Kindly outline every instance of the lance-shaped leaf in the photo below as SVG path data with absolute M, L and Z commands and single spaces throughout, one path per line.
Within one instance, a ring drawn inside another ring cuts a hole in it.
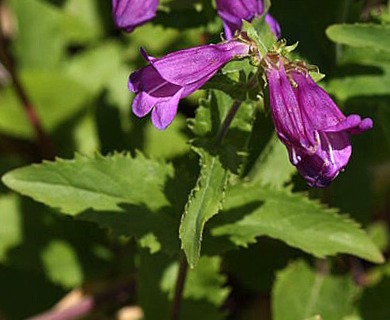
M 277 138 L 274 134 L 270 139 L 249 173 L 249 178 L 251 182 L 260 184 L 262 186 L 267 186 L 271 188 L 280 189 L 291 180 L 292 175 L 297 171 L 290 163 L 288 159 L 288 155 L 282 143 Z
M 119 204 L 141 204 L 154 211 L 169 203 L 161 190 L 168 177 L 172 175 L 172 166 L 147 159 L 139 153 L 135 159 L 126 154 L 116 154 L 108 157 L 97 155 L 93 157 L 76 156 L 74 160 L 66 160 L 58 159 L 54 162 L 45 162 L 14 170 L 3 176 L 3 182 L 10 188 L 20 193 L 52 207 L 59 208 L 62 212 L 75 215 L 88 209 L 121 211 Z
M 333 41 L 351 46 L 360 47 L 364 47 L 388 51 L 390 50 L 390 25 L 369 24 L 365 23 L 359 24 L 338 24 L 330 26 L 326 31 L 327 36 Z
M 208 153 L 201 150 L 197 150 L 200 156 L 201 171 L 196 185 L 187 203 L 182 219 L 180 227 L 180 238 L 182 242 L 182 247 L 186 254 L 188 262 L 191 267 L 195 266 L 200 256 L 200 251 L 202 235 L 205 224 L 210 218 L 220 211 L 228 176 L 228 171 L 225 169 L 217 156 L 213 156 Z
M 283 190 L 270 190 L 264 189 L 257 185 L 239 185 L 227 191 L 226 200 L 224 207 L 224 214 L 219 216 L 220 218 L 235 219 L 235 223 L 228 223 L 213 229 L 212 234 L 216 236 L 228 235 L 235 244 L 245 246 L 256 241 L 256 237 L 265 236 L 281 240 L 291 246 L 296 247 L 315 256 L 320 257 L 342 253 L 352 254 L 370 261 L 378 263 L 383 262 L 383 256 L 368 236 L 357 223 L 345 216 L 339 214 L 333 209 L 327 209 L 315 201 L 307 199 L 304 195 L 291 193 Z M 235 214 L 240 217 L 233 216 Z
M 206 222 L 220 211 L 228 178 L 231 172 L 238 173 L 240 169 L 249 137 L 253 120 L 254 109 L 253 105 L 244 103 L 240 105 L 239 101 L 234 101 L 227 95 L 218 91 L 211 91 L 208 99 L 203 101 L 197 112 L 196 117 L 191 127 L 198 138 L 193 141 L 194 149 L 200 156 L 201 171 L 195 187 L 192 192 L 186 205 L 179 231 L 183 248 L 190 266 L 194 267 L 199 259 L 203 230 Z M 237 113 L 231 123 L 229 131 L 224 131 L 224 121 L 232 116 L 231 110 L 237 108 Z

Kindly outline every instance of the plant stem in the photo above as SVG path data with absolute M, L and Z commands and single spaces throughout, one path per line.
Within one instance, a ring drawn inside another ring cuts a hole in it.
M 181 303 L 182 301 L 185 283 L 188 267 L 187 261 L 185 256 L 182 252 L 180 259 L 180 262 L 178 274 L 176 282 L 176 284 L 173 302 L 172 301 L 170 316 L 170 320 L 177 320 L 179 319 Z
M 40 120 L 30 99 L 26 91 L 21 83 L 13 64 L 12 57 L 9 51 L 7 46 L 5 37 L 3 33 L 2 27 L 1 14 L 0 16 L 0 60 L 9 74 L 12 82 L 13 88 L 15 91 L 16 95 L 19 100 L 28 120 L 33 128 L 41 151 L 42 157 L 49 159 L 53 159 L 55 155 L 55 150 L 54 145 L 51 140 L 46 134 L 44 130 Z M 3 2 L 0 0 L 0 4 Z
M 235 100 L 232 106 L 222 124 L 216 137 L 216 143 L 219 147 L 220 146 L 225 138 L 231 123 L 233 120 L 241 104 L 241 101 L 237 100 Z

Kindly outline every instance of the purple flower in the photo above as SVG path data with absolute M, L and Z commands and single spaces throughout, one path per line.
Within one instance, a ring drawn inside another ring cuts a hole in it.
M 363 132 L 371 128 L 373 124 L 370 118 L 361 119 L 359 115 L 354 114 L 346 117 L 339 109 L 326 92 L 315 83 L 304 66 L 298 66 L 275 54 L 268 54 L 264 60 L 265 70 L 269 88 L 271 113 L 277 134 L 288 150 L 290 160 L 311 187 L 326 187 L 347 166 L 352 150 L 349 135 Z
M 133 31 L 136 27 L 141 25 L 147 22 L 155 17 L 159 1 L 160 0 L 112 0 L 112 8 L 113 18 L 117 27 L 126 31 L 129 32 Z
M 133 113 L 139 117 L 143 117 L 152 110 L 152 122 L 157 129 L 165 129 L 173 120 L 176 114 L 179 100 L 186 97 L 198 89 L 206 82 L 226 63 L 236 57 L 240 58 L 248 55 L 250 45 L 236 40 L 232 40 L 223 43 L 206 45 L 200 46 L 171 53 L 161 58 L 152 58 L 142 51 L 143 56 L 149 63 L 149 65 L 131 74 L 129 80 L 128 86 L 131 91 L 137 94 L 132 105 Z
M 224 26 L 225 35 L 227 39 L 231 39 L 236 31 L 240 31 L 242 26 L 242 20 L 247 20 L 245 21 L 251 22 L 255 17 L 260 16 L 263 12 L 263 4 L 262 0 L 216 0 L 216 3 L 219 16 L 222 18 Z M 278 39 L 280 36 L 280 27 L 278 23 L 270 14 L 266 14 L 265 19 L 271 30 L 276 36 Z

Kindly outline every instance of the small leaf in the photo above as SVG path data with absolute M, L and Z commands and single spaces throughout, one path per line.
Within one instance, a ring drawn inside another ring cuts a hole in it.
M 376 263 L 383 263 L 383 256 L 367 235 L 358 224 L 347 217 L 336 214 L 334 209 L 326 209 L 318 203 L 308 199 L 300 194 L 293 194 L 287 191 L 268 190 L 256 185 L 239 185 L 228 190 L 223 214 L 229 219 L 229 212 L 245 216 L 234 223 L 230 223 L 214 228 L 211 233 L 216 236 L 228 235 L 235 244 L 245 246 L 249 243 L 254 243 L 257 237 L 264 235 L 283 241 L 287 244 L 319 257 L 341 253 L 348 253 Z
M 322 270 L 316 272 L 312 271 L 306 263 L 302 261 L 298 261 L 291 264 L 285 269 L 278 273 L 275 285 L 273 290 L 272 305 L 273 314 L 275 320 L 289 320 L 304 319 L 308 318 L 313 319 L 340 320 L 351 310 L 352 298 L 356 292 L 356 288 L 349 276 L 333 276 Z
M 44 1 L 33 0 L 25 2 L 17 0 L 13 0 L 9 2 L 17 17 L 18 29 L 17 37 L 13 42 L 18 63 L 23 68 L 38 68 L 49 69 L 58 66 L 64 56 L 65 52 L 66 41 L 64 29 L 62 28 L 65 16 L 62 11 Z
M 357 47 L 367 47 L 380 50 L 390 51 L 390 25 L 381 25 L 375 24 L 362 23 L 358 24 L 343 24 L 333 25 L 327 28 L 326 33 L 329 38 L 335 42 Z
M 44 162 L 43 164 L 33 165 L 12 171 L 3 176 L 3 182 L 10 188 L 20 193 L 31 197 L 52 207 L 59 208 L 62 212 L 74 215 L 88 209 L 122 211 L 119 204 L 142 204 L 153 210 L 169 204 L 161 190 L 167 178 L 172 175 L 172 167 L 146 158 L 140 154 L 134 159 L 125 154 L 116 154 L 111 156 L 105 157 L 98 155 L 91 157 L 78 156 L 72 160 L 66 160 L 58 159 L 54 162 Z
M 254 106 L 250 103 L 240 103 L 240 101 L 234 101 L 227 95 L 220 91 L 211 91 L 207 100 L 202 100 L 195 117 L 191 124 L 191 128 L 198 138 L 193 141 L 194 149 L 200 156 L 201 171 L 197 183 L 190 196 L 183 215 L 180 227 L 180 237 L 189 265 L 193 268 L 199 259 L 203 229 L 206 222 L 220 210 L 227 181 L 230 172 L 238 174 L 246 155 L 246 151 L 254 117 Z M 230 118 L 232 109 L 236 111 L 235 116 L 231 122 L 228 130 L 224 132 L 225 119 Z
M 197 150 L 200 155 L 201 172 L 195 187 L 187 203 L 182 219 L 179 232 L 182 243 L 182 249 L 185 251 L 189 265 L 193 267 L 197 264 L 200 254 L 200 250 L 203 230 L 206 222 L 220 210 L 224 192 L 226 185 L 228 176 L 228 172 L 223 166 L 217 156 L 213 156 L 201 150 Z
M 266 146 L 258 159 L 249 173 L 250 182 L 257 183 L 262 186 L 278 189 L 282 188 L 287 182 L 289 182 L 292 176 L 296 171 L 295 167 L 289 162 L 286 148 L 274 134 Z
M 72 288 L 82 283 L 83 277 L 83 273 L 82 268 L 78 260 L 77 252 L 72 247 L 70 244 L 62 240 L 52 240 L 42 252 L 42 260 L 45 270 L 47 270 L 48 276 L 54 283 L 59 283 L 65 287 Z

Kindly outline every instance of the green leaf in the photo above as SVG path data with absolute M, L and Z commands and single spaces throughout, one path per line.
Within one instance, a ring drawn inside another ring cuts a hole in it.
M 287 191 L 277 190 L 268 190 L 256 185 L 248 185 L 244 184 L 228 189 L 224 211 L 220 218 L 237 219 L 235 223 L 228 223 L 213 229 L 212 234 L 216 236 L 228 235 L 235 244 L 245 246 L 256 241 L 256 237 L 265 235 L 283 241 L 289 245 L 300 249 L 318 257 L 322 257 L 339 253 L 348 253 L 376 263 L 383 263 L 383 256 L 367 235 L 357 223 L 345 216 L 338 215 L 334 209 L 327 209 L 318 203 L 308 199 L 300 194 L 293 194 Z M 229 213 L 238 215 L 229 217 Z
M 375 221 L 367 227 L 367 232 L 370 237 L 375 244 L 382 252 L 386 252 L 387 249 L 390 245 L 390 231 L 388 226 L 385 221 Z
M 350 24 L 340 24 L 331 26 L 326 29 L 326 33 L 329 38 L 335 42 L 357 47 L 368 47 L 374 49 L 381 50 L 390 51 L 390 25 L 383 25 L 364 23 Z
M 64 56 L 66 41 L 62 26 L 64 14 L 54 6 L 48 4 L 43 1 L 34 0 L 28 1 L 10 0 L 11 7 L 14 11 L 17 18 L 18 33 L 16 38 L 13 43 L 18 63 L 23 68 L 38 68 L 49 69 L 58 66 Z
M 254 117 L 254 106 L 250 103 L 241 103 L 234 101 L 227 95 L 219 91 L 211 91 L 207 100 L 202 100 L 194 120 L 191 124 L 191 128 L 198 138 L 193 141 L 194 149 L 200 156 L 201 171 L 197 183 L 190 196 L 183 215 L 180 227 L 180 238 L 190 266 L 194 267 L 199 259 L 202 235 L 205 223 L 220 210 L 227 181 L 230 172 L 239 173 L 241 164 L 245 158 L 245 154 Z M 230 109 L 240 106 L 226 134 L 221 136 L 225 119 L 231 116 Z
M 279 140 L 275 134 L 271 138 L 251 170 L 249 173 L 249 178 L 251 182 L 271 188 L 280 189 L 288 182 L 290 181 L 292 176 L 296 171 L 295 167 L 289 162 L 288 155 L 286 148 Z
M 177 156 L 184 154 L 190 150 L 190 147 L 188 141 L 188 136 L 183 132 L 185 127 L 185 120 L 179 113 L 175 118 L 175 119 L 169 127 L 165 131 L 157 130 L 149 121 L 145 129 L 145 143 L 143 151 L 149 156 L 156 159 L 171 159 Z
M 223 166 L 217 156 L 212 156 L 206 152 L 198 149 L 197 151 L 200 156 L 201 171 L 195 188 L 191 194 L 186 206 L 182 219 L 179 232 L 182 243 L 182 248 L 186 254 L 189 265 L 193 268 L 197 263 L 200 256 L 201 240 L 204 227 L 207 221 L 220 211 L 228 176 L 228 172 Z
M 273 290 L 272 303 L 272 309 L 275 320 L 288 320 L 305 319 L 311 317 L 317 319 L 315 316 L 328 320 L 340 320 L 344 316 L 348 314 L 352 306 L 352 298 L 356 292 L 356 288 L 353 283 L 352 279 L 348 276 L 332 276 L 322 269 L 315 272 L 303 261 L 298 261 L 291 264 L 285 269 L 281 271 L 277 274 L 277 279 Z
M 71 288 L 81 284 L 83 279 L 83 272 L 78 260 L 77 253 L 70 244 L 62 240 L 52 240 L 42 252 L 42 261 L 45 269 L 48 273 L 48 277 L 55 283 L 59 283 L 66 287 Z
M 31 98 L 34 107 L 42 123 L 45 130 L 52 131 L 82 108 L 88 99 L 88 91 L 77 82 L 63 74 L 53 71 L 35 71 L 32 70 L 21 73 L 21 80 Z M 0 131 L 17 137 L 33 139 L 34 135 L 31 124 L 29 123 L 21 105 L 12 88 L 8 87 L 2 90 L 0 97 Z
M 58 159 L 54 162 L 46 162 L 42 164 L 34 165 L 12 171 L 3 176 L 3 182 L 9 187 L 14 190 L 52 207 L 59 208 L 62 212 L 74 215 L 88 209 L 122 211 L 120 204 L 141 204 L 153 211 L 169 203 L 161 190 L 168 177 L 172 175 L 172 167 L 146 158 L 139 153 L 135 159 L 126 154 L 117 154 L 105 157 L 98 155 L 91 157 L 78 156 L 72 160 L 66 160 Z
M 336 96 L 339 100 L 345 101 L 353 97 L 387 95 L 389 94 L 390 78 L 390 64 L 383 64 L 382 67 L 383 70 L 381 74 L 377 75 L 366 75 L 348 76 L 330 80 L 326 85 L 326 90 L 330 92 Z
M 85 43 L 92 42 L 102 36 L 104 29 L 104 25 L 100 16 L 99 7 L 101 4 L 93 0 L 86 0 L 82 1 L 74 0 L 67 0 L 64 6 L 64 12 L 66 15 L 63 22 L 63 26 L 67 39 L 79 43 Z
M 142 245 L 149 248 L 153 252 L 157 252 L 161 248 L 170 253 L 178 250 L 176 211 L 172 208 L 162 189 L 173 174 L 172 166 L 148 159 L 139 153 L 135 159 L 126 154 L 116 154 L 111 156 L 104 157 L 99 155 L 92 157 L 78 156 L 72 160 L 64 160 L 58 159 L 54 162 L 48 162 L 19 169 L 7 173 L 3 178 L 3 182 L 9 187 L 14 190 L 52 207 L 58 208 L 64 213 L 75 215 L 81 219 L 97 223 L 102 227 L 111 229 L 115 236 L 132 236 L 140 240 Z

